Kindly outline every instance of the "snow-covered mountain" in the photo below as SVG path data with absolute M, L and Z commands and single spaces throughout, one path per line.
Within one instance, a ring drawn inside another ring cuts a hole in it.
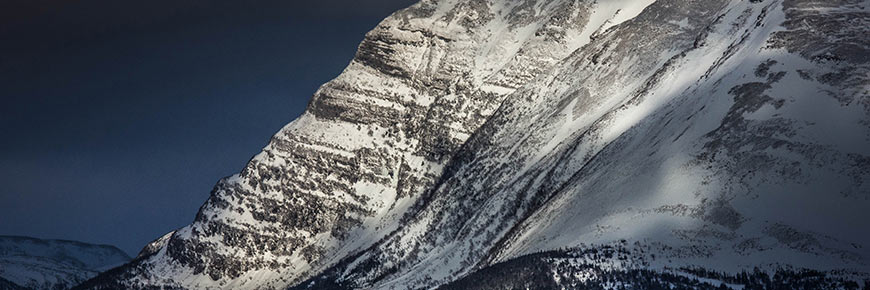
M 114 246 L 88 244 L 74 241 L 56 240 L 45 240 L 26 237 L 10 236 L 0 236 L 0 289 L 68 289 L 106 270 L 123 264 L 130 261 L 130 257 Z
M 581 285 L 649 285 L 654 282 L 697 287 L 768 282 L 782 286 L 850 287 L 870 278 L 870 57 L 870 1 L 752 0 L 425 0 L 388 17 L 365 37 L 353 61 L 340 76 L 319 88 L 305 114 L 282 129 L 240 173 L 220 181 L 191 224 L 151 242 L 136 261 L 96 277 L 81 288 L 158 287 L 244 289 L 323 288 L 467 288 L 474 279 L 505 282 L 508 289 L 533 280 L 569 288 Z

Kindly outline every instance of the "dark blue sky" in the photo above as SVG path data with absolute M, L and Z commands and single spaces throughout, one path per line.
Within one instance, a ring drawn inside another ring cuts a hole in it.
M 185 0 L 129 1 L 105 0 L 7 0 L 0 2 L 0 142 L 0 235 L 24 235 L 42 238 L 56 238 L 117 245 L 133 256 L 146 242 L 190 222 L 217 180 L 241 170 L 247 160 L 264 146 L 272 134 L 299 115 L 318 86 L 336 76 L 350 61 L 363 35 L 391 12 L 412 4 L 413 0 L 234 1 L 230 0 L 195 1 Z

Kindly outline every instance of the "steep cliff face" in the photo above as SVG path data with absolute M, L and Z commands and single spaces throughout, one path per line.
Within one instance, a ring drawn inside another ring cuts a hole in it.
M 835 270 L 859 277 L 870 271 L 868 226 L 870 202 L 870 37 L 870 3 L 863 1 L 752 0 L 546 1 L 424 1 L 392 15 L 366 36 L 354 60 L 340 76 L 317 90 L 305 114 L 281 130 L 241 173 L 220 181 L 192 224 L 151 243 L 135 262 L 106 274 L 84 286 L 166 286 L 186 288 L 281 288 L 293 285 L 392 288 L 435 287 L 512 259 L 543 251 L 621 243 L 634 255 L 615 262 L 588 262 L 626 271 L 641 268 L 653 271 L 700 266 L 721 271 L 786 267 Z
M 227 287 L 261 287 L 263 276 L 270 280 L 266 285 L 280 287 L 292 284 L 335 263 L 341 258 L 368 246 L 399 227 L 398 221 L 440 175 L 443 167 L 457 149 L 492 113 L 507 95 L 587 42 L 589 33 L 583 34 L 590 15 L 590 4 L 574 1 L 518 1 L 509 3 L 493 2 L 425 1 L 392 15 L 366 36 L 355 58 L 341 75 L 318 89 L 304 115 L 281 130 L 261 153 L 254 157 L 241 173 L 220 181 L 192 224 L 149 246 L 151 254 L 134 265 L 145 283 L 186 287 L 222 286 Z
M 868 51 L 866 2 L 821 3 L 798 1 L 658 1 L 630 20 L 611 28 L 506 99 L 498 110 L 459 151 L 420 211 L 401 230 L 338 269 L 343 273 L 333 278 L 357 286 L 434 286 L 495 262 L 531 253 L 586 244 L 606 244 L 626 238 L 658 258 L 645 263 L 653 267 L 701 266 L 732 271 L 775 263 L 818 269 L 866 269 L 868 234 L 858 229 L 867 228 L 868 189 L 868 80 L 866 55 Z

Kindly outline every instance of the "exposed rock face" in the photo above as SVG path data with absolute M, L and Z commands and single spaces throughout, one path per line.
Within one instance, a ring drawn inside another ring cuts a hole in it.
M 365 288 L 411 288 L 440 286 L 497 263 L 537 252 L 627 240 L 642 248 L 643 263 L 619 265 L 624 269 L 642 267 L 654 270 L 702 265 L 720 272 L 779 266 L 868 273 L 870 235 L 860 229 L 870 228 L 870 74 L 870 3 L 864 1 L 765 0 L 549 1 L 447 0 L 424 1 L 390 16 L 365 37 L 354 60 L 340 76 L 317 90 L 305 114 L 281 130 L 241 173 L 220 181 L 192 224 L 149 244 L 137 261 L 91 281 L 86 287 L 274 288 L 332 285 Z
M 9 236 L 0 236 L 0 289 L 68 289 L 112 267 L 118 266 L 129 261 L 130 257 L 118 248 L 112 246 L 88 244 L 74 241 L 54 240 L 45 240 L 27 237 Z

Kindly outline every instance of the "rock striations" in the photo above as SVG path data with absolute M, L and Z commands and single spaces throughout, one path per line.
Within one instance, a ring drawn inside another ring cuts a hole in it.
M 870 277 L 870 59 L 870 1 L 852 0 L 426 0 L 391 15 L 366 36 L 345 72 L 316 91 L 305 113 L 280 131 L 240 173 L 219 181 L 191 224 L 150 243 L 134 261 L 88 281 L 81 288 L 188 288 L 192 289 L 377 288 L 392 289 L 454 287 L 473 279 L 528 277 L 569 288 L 621 278 L 628 285 L 643 280 L 697 287 L 762 280 L 758 275 L 819 276 L 830 287 L 857 285 Z M 530 276 L 515 276 L 500 269 L 515 269 Z

